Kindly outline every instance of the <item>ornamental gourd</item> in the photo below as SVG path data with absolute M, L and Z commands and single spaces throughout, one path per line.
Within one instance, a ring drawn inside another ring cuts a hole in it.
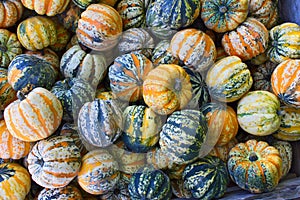
M 253 86 L 254 90 L 263 90 L 271 92 L 273 92 L 271 82 L 271 77 L 273 72 L 277 65 L 277 64 L 270 61 L 268 61 L 258 66 L 254 66 L 251 71 L 251 73 L 253 80 Z
M 156 44 L 155 48 L 153 49 L 152 54 L 151 60 L 154 65 L 157 66 L 161 64 L 178 64 L 179 62 L 178 58 L 177 58 L 174 56 L 172 54 L 169 50 L 170 42 L 170 40 L 161 40 L 160 42 Z
M 49 46 L 51 49 L 57 52 L 64 50 L 64 49 L 69 41 L 71 36 L 67 29 L 62 25 L 59 23 L 55 23 L 56 30 L 57 36 L 57 41 L 53 44 Z
M 7 28 L 12 26 L 16 24 L 16 23 L 22 16 L 24 9 L 24 7 L 21 1 L 22 0 L 4 0 L 0 1 L 0 28 Z
M 72 185 L 68 185 L 68 186 L 60 188 L 52 188 L 54 189 L 45 188 L 41 191 L 40 192 L 37 197 L 37 200 L 57 199 L 72 200 L 83 200 L 83 198 L 80 190 L 76 187 Z
M 27 8 L 31 10 L 34 10 L 37 14 L 41 15 L 54 16 L 58 14 L 63 12 L 66 8 L 70 1 L 71 0 L 55 0 L 51 1 L 45 0 L 21 0 L 22 4 Z
M 73 33 L 75 33 L 78 25 L 78 22 L 80 18 L 80 16 L 83 11 L 83 10 L 79 8 L 76 4 L 72 3 L 76 0 L 72 1 L 71 1 L 68 6 L 65 10 L 65 11 L 60 14 L 57 15 L 58 20 L 65 28 Z
M 12 102 L 17 99 L 16 92 L 11 86 L 8 82 L 7 76 L 8 70 L 4 68 L 0 68 L 0 110 L 4 110 L 6 106 L 10 104 Z
M 265 141 L 248 140 L 247 142 L 238 144 L 230 150 L 229 157 L 227 164 L 229 173 L 231 178 L 239 187 L 252 193 L 256 193 L 269 192 L 275 189 L 282 175 L 282 160 L 278 151 L 275 147 L 268 145 Z
M 6 107 L 4 111 L 4 116 L 8 131 L 15 137 L 21 140 L 31 142 L 40 140 L 45 138 L 49 136 L 54 133 L 59 126 L 61 122 L 63 113 L 63 109 L 61 104 L 59 100 L 49 91 L 43 88 L 39 87 L 34 89 L 26 96 L 20 94 L 19 97 L 20 99 L 13 102 Z
M 216 146 L 218 145 L 214 146 L 214 147 L 209 154 L 209 155 L 214 156 L 219 158 L 225 162 L 227 162 L 230 150 L 238 143 L 238 140 L 235 138 L 233 138 L 233 139 L 229 141 L 226 145 L 220 146 Z

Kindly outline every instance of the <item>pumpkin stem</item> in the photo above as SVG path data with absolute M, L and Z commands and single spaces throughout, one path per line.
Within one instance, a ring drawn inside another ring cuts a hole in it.
M 17 98 L 21 101 L 25 99 L 26 99 L 25 94 L 23 92 L 19 91 L 17 93 Z
M 253 162 L 259 159 L 258 158 L 258 157 L 256 153 L 252 152 L 249 157 L 249 159 L 252 163 Z
M 226 6 L 220 6 L 219 8 L 219 12 L 224 13 L 226 13 L 228 9 L 227 8 Z
M 180 91 L 182 88 L 182 84 L 180 79 L 176 78 L 175 81 L 174 88 L 176 91 Z

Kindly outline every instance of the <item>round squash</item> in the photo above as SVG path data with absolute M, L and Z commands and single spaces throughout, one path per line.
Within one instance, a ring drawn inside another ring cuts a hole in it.
M 179 62 L 178 58 L 174 57 L 172 54 L 169 50 L 170 42 L 170 40 L 161 40 L 160 42 L 156 44 L 155 48 L 153 49 L 152 54 L 151 60 L 154 65 L 157 66 L 161 64 L 178 64 Z
M 77 180 L 82 189 L 91 194 L 97 195 L 101 195 L 106 194 L 113 190 L 120 178 L 120 173 L 118 169 L 118 164 L 107 150 L 101 148 L 96 150 L 91 151 L 85 155 L 82 159 L 82 165 L 78 174 Z
M 276 140 L 270 144 L 275 147 L 279 152 L 280 155 L 282 159 L 282 178 L 284 178 L 289 172 L 289 171 L 291 168 L 293 156 L 292 155 L 293 153 L 292 146 L 289 142 L 285 141 L 276 141 Z
M 174 195 L 179 198 L 186 199 L 192 198 L 192 194 L 191 193 L 188 189 L 184 187 L 184 182 L 181 178 L 179 179 L 171 179 L 171 186 L 173 195 Z
M 270 61 L 274 62 L 278 64 L 282 62 L 291 58 L 292 59 L 299 59 L 300 57 L 300 36 L 299 38 L 300 30 L 300 26 L 294 23 L 290 23 L 286 22 L 288 23 L 283 23 L 272 28 L 269 33 L 270 37 L 269 48 L 268 46 L 267 54 L 270 60 Z
M 75 1 L 71 1 L 66 9 L 62 13 L 57 15 L 57 18 L 60 23 L 64 26 L 64 28 L 72 32 L 73 33 L 75 33 L 78 26 L 78 22 L 80 18 L 80 16 L 83 11 L 83 10 L 78 7 L 74 2 L 76 1 L 74 0 Z
M 69 41 L 71 36 L 67 29 L 62 25 L 59 23 L 55 23 L 57 35 L 57 41 L 53 44 L 49 46 L 51 49 L 57 52 L 64 50 L 64 49 Z
M 54 16 L 58 14 L 63 12 L 69 4 L 70 0 L 55 0 L 51 1 L 45 0 L 21 0 L 22 4 L 27 8 L 31 10 L 34 10 L 37 14 L 41 15 Z
M 0 28 L 7 28 L 12 26 L 16 24 L 16 23 L 22 16 L 24 9 L 24 7 L 21 1 L 22 0 L 4 0 L 0 1 Z
M 29 192 L 31 183 L 30 175 L 26 169 L 20 165 L 16 163 L 5 163 L 0 165 L 0 198 L 3 199 L 8 199 L 23 200 Z
M 12 102 L 17 99 L 16 92 L 11 86 L 8 81 L 7 74 L 8 74 L 8 70 L 4 68 L 0 68 L 0 110 L 4 110 L 8 104 L 9 105 Z
M 106 4 L 113 7 L 116 4 L 117 0 L 73 0 L 73 3 L 83 10 L 84 10 L 90 5 L 94 3 L 101 3 Z
M 278 115 L 278 111 L 280 107 L 280 103 L 278 99 L 274 94 L 267 91 L 253 91 L 248 93 L 238 102 L 237 111 L 237 115 L 239 124 L 242 129 L 251 134 L 260 136 L 264 136 L 269 135 L 273 133 L 279 129 L 280 125 L 280 116 Z
M 178 65 L 172 64 L 161 64 L 151 71 L 150 71 L 145 80 L 143 84 L 143 98 L 146 104 L 155 112 L 162 115 L 166 115 L 170 114 L 176 110 L 184 108 L 188 103 L 192 97 L 192 86 L 190 82 L 190 76 L 186 73 L 184 69 Z
M 22 47 L 20 42 L 19 42 L 17 37 L 15 33 L 13 33 L 5 29 L 0 29 L 0 67 L 7 68 L 10 63 L 13 59 L 14 57 L 22 53 Z M 1 6 L 1 1 L 0 4 Z M 1 16 L 0 18 L 1 20 Z
M 230 31 L 234 29 L 240 24 L 246 20 L 248 13 L 248 0 L 232 0 L 218 1 L 204 0 L 202 4 L 201 13 L 201 18 L 203 21 L 206 27 L 216 32 L 221 33 Z
M 49 18 L 41 16 L 35 16 L 26 19 L 20 23 L 19 24 L 17 28 L 17 36 L 22 46 L 28 50 L 36 51 L 55 44 L 57 40 L 57 33 L 55 25 L 55 22 L 53 21 Z
M 249 91 L 253 83 L 253 80 L 250 71 L 245 63 L 243 63 L 239 57 L 235 56 L 228 56 L 216 62 L 208 71 L 206 77 L 206 83 L 211 96 L 219 101 L 224 102 L 233 102 L 241 98 L 245 94 Z
M 32 90 L 27 96 L 19 95 L 20 99 L 13 102 L 6 107 L 4 111 L 4 116 L 8 131 L 15 137 L 21 140 L 31 142 L 43 139 L 49 136 L 54 133 L 59 126 L 61 122 L 63 113 L 63 109 L 61 104 L 59 100 L 49 91 L 43 88 L 38 87 Z
M 240 57 L 243 61 L 251 59 L 260 54 L 265 52 L 268 46 L 269 36 L 268 30 L 266 28 L 263 24 L 254 18 L 249 17 L 234 30 L 231 31 L 224 34 L 222 38 L 222 45 L 226 53 L 231 56 L 236 56 Z
M 300 78 L 300 59 L 292 60 L 294 59 L 290 59 L 280 63 L 274 70 L 271 77 L 272 91 L 273 89 L 274 94 L 278 96 L 281 101 L 285 104 L 296 108 L 300 108 L 300 89 L 298 86 L 300 83 L 299 76 Z
M 263 90 L 271 92 L 273 92 L 271 82 L 271 77 L 273 72 L 277 65 L 277 64 L 270 61 L 268 61 L 258 66 L 256 66 L 252 67 L 251 73 L 253 80 L 253 89 L 256 90 Z
M 248 140 L 247 142 L 238 144 L 230 150 L 229 157 L 227 164 L 229 173 L 231 178 L 239 187 L 252 193 L 256 193 L 269 192 L 275 189 L 282 175 L 282 160 L 278 151 L 275 147 L 268 145 L 265 141 Z
M 81 159 L 80 152 L 79 148 L 75 145 L 74 141 L 71 137 L 65 136 L 54 136 L 38 142 L 33 146 L 32 150 L 29 154 L 27 159 L 28 165 L 28 169 L 31 176 L 34 181 L 41 186 L 47 188 L 58 188 L 67 186 L 78 174 L 81 163 Z
M 112 7 L 108 5 L 99 3 L 100 4 L 93 4 L 89 5 L 86 9 L 81 15 L 81 17 L 78 22 L 78 27 L 76 33 L 78 40 L 87 47 L 97 51 L 103 51 L 111 49 L 118 44 L 118 38 L 122 32 L 122 19 L 117 11 Z
M 178 32 L 172 37 L 169 48 L 173 56 L 180 59 L 183 63 L 193 71 L 204 72 L 213 64 L 216 59 L 217 54 L 215 45 L 212 39 L 206 34 L 200 30 L 191 28 L 187 28 Z
M 38 194 L 37 199 L 38 200 L 56 199 L 57 200 L 83 200 L 82 194 L 78 188 L 72 185 L 68 185 L 68 186 L 60 188 L 56 188 L 48 189 L 50 188 L 45 188 Z

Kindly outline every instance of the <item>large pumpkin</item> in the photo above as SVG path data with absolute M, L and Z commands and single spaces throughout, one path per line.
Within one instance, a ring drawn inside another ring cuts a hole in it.
M 55 44 L 57 40 L 57 34 L 55 24 L 55 22 L 49 18 L 42 16 L 33 16 L 35 17 L 28 18 L 23 21 L 18 25 L 17 30 L 17 35 L 19 40 L 23 47 L 29 50 L 35 51 L 36 50 L 40 50 L 51 45 Z
M 265 52 L 268 46 L 269 36 L 268 30 L 266 28 L 263 24 L 254 18 L 249 17 L 234 30 L 231 31 L 224 34 L 222 38 L 222 45 L 226 53 L 231 56 L 236 56 L 240 57 L 243 61 L 251 59 L 260 54 Z
M 4 116 L 7 128 L 12 135 L 17 138 L 24 141 L 35 141 L 43 139 L 49 136 L 54 133 L 59 126 L 61 122 L 63 113 L 63 109 L 61 104 L 59 100 L 49 91 L 41 87 L 33 89 L 27 96 L 20 95 L 20 99 L 13 102 L 6 107 L 4 111 Z
M 70 0 L 55 0 L 51 1 L 45 0 L 21 0 L 22 4 L 27 8 L 31 10 L 34 10 L 37 14 L 41 15 L 54 16 L 58 14 L 63 12 L 69 4 Z
M 47 188 L 58 188 L 67 186 L 78 174 L 81 163 L 81 159 L 80 152 L 79 148 L 75 145 L 74 141 L 71 137 L 65 136 L 57 136 L 45 139 L 38 142 L 33 146 L 32 150 L 29 154 L 27 159 L 28 165 L 28 169 L 30 173 L 33 180 L 41 186 Z
M 206 83 L 211 96 L 219 101 L 226 102 L 232 102 L 237 100 L 241 98 L 245 94 L 249 91 L 253 83 L 253 80 L 250 71 L 245 63 L 241 61 L 240 57 L 234 56 L 228 56 L 218 61 L 211 67 L 207 73 L 206 78 Z
M 8 82 L 7 76 L 8 70 L 4 68 L 0 68 L 0 110 L 4 110 L 6 106 L 10 104 L 12 102 L 17 99 L 16 92 L 11 86 Z
M 13 59 L 16 56 L 22 53 L 22 48 L 21 44 L 18 40 L 16 34 L 9 31 L 5 29 L 0 29 L 0 67 L 2 67 L 7 68 L 9 64 Z
M 290 59 L 280 63 L 274 70 L 271 77 L 272 91 L 273 89 L 274 94 L 278 96 L 281 101 L 285 104 L 296 108 L 300 108 L 300 89 L 298 86 L 300 83 L 299 76 L 300 78 L 300 59 L 292 60 L 294 59 Z
M 229 173 L 231 178 L 239 187 L 252 193 L 256 193 L 269 192 L 275 189 L 282 175 L 282 160 L 278 151 L 275 147 L 269 146 L 267 142 L 252 140 L 248 140 L 247 142 L 238 144 L 232 148 L 229 154 L 229 158 L 227 164 Z
M 178 65 L 172 64 L 161 64 L 151 71 L 150 71 L 143 84 L 143 97 L 146 104 L 155 112 L 162 115 L 166 115 L 170 114 L 176 110 L 184 108 L 188 103 L 192 97 L 192 86 L 190 82 L 190 78 L 183 68 Z
M 20 165 L 15 163 L 5 163 L 0 165 L 0 198 L 2 199 L 6 199 L 23 200 L 29 192 L 30 190 L 31 182 L 30 175 L 26 169 Z
M 216 32 L 221 32 L 221 33 L 233 30 L 234 29 L 240 24 L 246 20 L 248 13 L 248 0 L 235 0 L 215 1 L 205 0 L 202 4 L 201 13 L 201 17 L 206 27 L 215 31 Z
M 7 28 L 12 26 L 16 24 L 16 23 L 21 17 L 23 13 L 24 8 L 22 3 L 21 0 L 2 0 L 0 3 L 0 28 Z
M 108 5 L 99 3 L 100 4 L 93 4 L 89 5 L 86 9 L 81 15 L 81 17 L 78 22 L 78 27 L 76 31 L 77 38 L 81 43 L 90 48 L 97 51 L 103 51 L 111 49 L 117 44 L 119 35 L 122 33 L 122 19 L 117 11 L 112 7 Z

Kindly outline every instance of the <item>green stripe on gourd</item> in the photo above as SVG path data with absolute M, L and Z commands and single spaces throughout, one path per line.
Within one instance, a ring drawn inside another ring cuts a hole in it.
M 152 61 L 154 65 L 167 64 L 176 64 L 178 63 L 178 59 L 172 55 L 172 54 L 168 49 L 170 45 L 170 40 L 161 40 L 155 47 L 152 53 L 151 61 Z

